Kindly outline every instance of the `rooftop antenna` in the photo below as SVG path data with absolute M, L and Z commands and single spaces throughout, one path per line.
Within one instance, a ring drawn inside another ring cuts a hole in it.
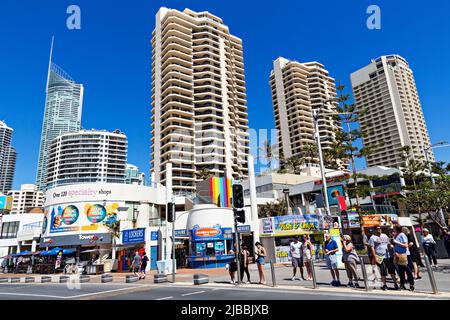
M 48 73 L 47 79 L 46 92 L 48 89 L 50 77 L 51 68 L 52 64 L 52 58 L 54 42 L 54 36 L 52 36 L 50 52 L 49 62 Z

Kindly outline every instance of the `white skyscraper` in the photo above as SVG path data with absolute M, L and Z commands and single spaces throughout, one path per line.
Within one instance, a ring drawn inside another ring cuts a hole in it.
M 156 26 L 152 36 L 152 168 L 156 182 L 166 184 L 165 167 L 168 162 L 173 163 L 173 191 L 195 191 L 195 184 L 199 179 L 197 172 L 204 168 L 208 169 L 213 175 L 238 178 L 247 176 L 247 157 L 249 153 L 248 126 L 242 44 L 241 39 L 231 35 L 228 28 L 220 18 L 208 12 L 196 12 L 186 9 L 182 12 L 161 7 L 156 17 Z
M 50 146 L 47 170 L 47 189 L 63 185 L 98 182 L 115 183 L 125 183 L 127 158 L 127 151 L 128 143 L 126 135 L 118 130 L 112 132 L 96 130 L 82 130 L 78 132 L 64 134 L 54 139 Z
M 7 126 L 5 122 L 0 121 L 0 193 L 6 194 L 10 190 L 12 189 L 13 183 L 14 174 L 16 162 L 16 151 L 11 145 L 13 129 Z
M 30 209 L 43 207 L 44 203 L 44 196 L 43 192 L 38 191 L 36 186 L 32 184 L 25 184 L 21 186 L 20 190 L 12 190 L 8 192 L 8 196 L 12 196 L 13 200 L 12 208 L 10 214 L 25 214 Z
M 308 162 L 318 162 L 317 158 L 311 159 L 305 149 L 308 145 L 315 145 L 313 114 L 313 110 L 321 108 L 325 112 L 336 112 L 336 102 L 323 104 L 327 100 L 336 98 L 336 89 L 335 82 L 323 65 L 317 62 L 302 63 L 280 57 L 274 61 L 269 83 L 271 87 L 273 108 L 275 119 L 275 126 L 278 131 L 281 157 L 287 158 L 294 156 L 305 158 Z M 318 123 L 322 149 L 329 149 L 335 140 L 336 132 L 340 127 L 339 123 L 330 116 L 321 116 Z
M 364 147 L 371 148 L 373 152 L 366 157 L 367 167 L 378 165 L 392 167 L 399 167 L 403 165 L 401 147 L 411 146 L 412 158 L 418 161 L 424 161 L 423 147 L 430 147 L 430 141 L 412 70 L 411 70 L 407 61 L 399 55 L 389 55 L 380 57 L 374 60 L 367 66 L 351 74 L 351 81 L 356 105 L 358 109 L 363 111 L 360 120 L 361 130 L 367 134 L 363 139 Z M 434 156 L 431 149 L 429 153 L 430 160 L 434 162 Z
M 55 138 L 65 133 L 76 132 L 81 129 L 81 120 L 83 96 L 84 89 L 82 84 L 77 83 L 62 69 L 52 62 L 52 57 L 53 43 L 52 41 L 46 91 L 46 99 L 41 138 L 38 164 L 36 185 L 40 191 L 44 191 L 46 186 L 46 176 L 47 164 L 49 153 L 49 146 Z

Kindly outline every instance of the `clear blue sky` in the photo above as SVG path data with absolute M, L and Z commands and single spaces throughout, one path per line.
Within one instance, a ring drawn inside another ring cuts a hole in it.
M 408 60 L 414 72 L 432 142 L 450 139 L 450 26 L 448 22 L 449 0 L 377 0 L 311 1 L 303 0 L 277 1 L 193 0 L 189 1 L 123 0 L 1 0 L 0 5 L 0 119 L 4 119 L 15 130 L 13 140 L 19 154 L 14 186 L 34 182 L 44 107 L 46 74 L 51 35 L 55 35 L 54 61 L 66 70 L 75 79 L 85 85 L 83 127 L 112 130 L 119 128 L 129 136 L 129 162 L 139 166 L 143 171 L 148 172 L 150 155 L 151 33 L 154 27 L 156 11 L 162 6 L 182 10 L 187 7 L 197 11 L 209 11 L 221 17 L 234 35 L 243 39 L 250 126 L 254 128 L 273 128 L 273 116 L 268 79 L 273 60 L 280 56 L 303 61 L 317 60 L 323 63 L 337 81 L 349 85 L 349 74 L 369 63 L 371 59 L 385 54 L 398 53 Z M 371 30 L 366 29 L 366 8 L 372 4 L 380 5 L 382 12 L 382 30 Z M 66 28 L 66 8 L 72 4 L 80 5 L 82 29 L 71 31 Z M 439 160 L 450 161 L 450 148 L 435 151 Z

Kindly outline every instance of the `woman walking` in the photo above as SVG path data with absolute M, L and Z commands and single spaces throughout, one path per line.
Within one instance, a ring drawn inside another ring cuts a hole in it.
M 307 275 L 307 280 L 312 280 L 312 245 L 311 243 L 308 235 L 303 235 L 302 244 L 301 248 L 303 255 L 303 261 L 307 271 L 308 277 Z
M 264 286 L 266 284 L 264 272 L 265 258 L 267 255 L 266 250 L 259 241 L 255 243 L 256 248 L 256 252 L 257 258 L 256 260 L 259 274 L 260 280 L 259 284 L 263 284 Z
M 245 283 L 250 283 L 250 275 L 248 267 L 249 261 L 249 252 L 247 246 L 243 245 L 241 249 L 240 258 L 240 278 L 243 283 L 244 281 L 243 282 L 244 275 L 244 271 L 247 277 L 247 282 Z
M 357 262 L 359 259 L 354 246 L 349 235 L 344 235 L 342 240 L 343 254 L 342 260 L 343 260 L 349 281 L 348 286 L 351 287 L 359 288 L 358 280 L 357 267 Z
M 433 237 L 430 233 L 428 229 L 424 228 L 423 231 L 423 241 L 422 243 L 426 254 L 429 260 L 431 266 L 433 263 L 435 267 L 437 267 L 436 248 L 436 243 Z
M 235 275 L 237 271 L 237 266 L 236 259 L 235 257 L 231 263 L 227 266 L 227 269 L 229 273 L 230 277 L 230 283 L 233 284 L 235 283 Z M 230 250 L 229 253 L 229 255 L 233 255 L 236 253 L 232 250 Z

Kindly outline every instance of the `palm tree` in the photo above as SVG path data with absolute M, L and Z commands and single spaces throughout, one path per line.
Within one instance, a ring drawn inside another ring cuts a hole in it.
M 311 163 L 313 163 L 315 158 L 316 160 L 314 161 L 317 162 L 318 154 L 318 150 L 316 145 L 312 144 L 305 144 L 307 145 L 303 145 L 301 149 L 302 154 L 304 154 L 307 159 L 308 157 L 308 161 Z
M 277 200 L 279 201 L 268 202 L 260 207 L 258 211 L 258 215 L 260 219 L 261 218 L 277 216 L 285 215 L 286 211 L 286 204 L 285 200 Z
M 292 157 L 286 159 L 286 160 L 284 163 L 284 164 L 288 169 L 289 171 L 294 173 L 295 174 L 300 174 L 301 172 L 302 166 L 304 163 L 304 159 L 296 156 L 292 156 Z
M 106 224 L 104 224 L 105 226 L 108 230 L 111 236 L 112 240 L 112 259 L 115 260 L 116 258 L 116 239 L 120 238 L 120 221 L 116 221 Z

